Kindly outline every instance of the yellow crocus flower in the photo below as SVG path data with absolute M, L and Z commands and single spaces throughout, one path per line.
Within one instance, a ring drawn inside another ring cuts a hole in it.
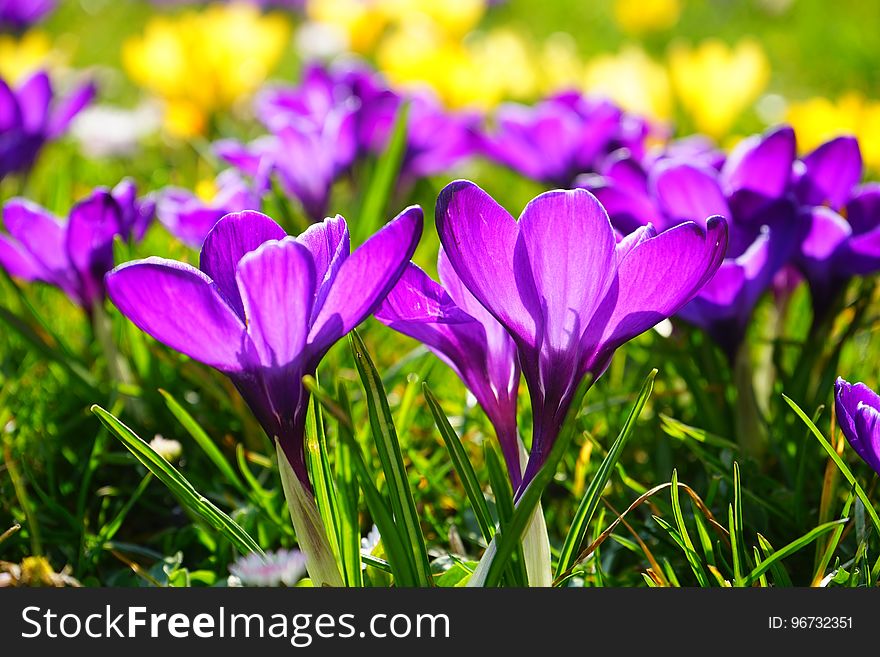
M 674 26 L 678 21 L 681 11 L 681 0 L 615 0 L 613 10 L 615 20 L 622 30 L 630 34 L 639 35 L 655 31 L 665 30 Z
M 741 113 L 751 105 L 765 87 L 769 78 L 769 63 L 759 43 L 751 39 L 743 39 L 732 48 L 718 39 L 708 39 L 694 48 L 681 44 L 674 45 L 669 52 L 670 77 L 680 105 L 697 130 L 716 138 L 724 136 Z
M 19 38 L 12 35 L 0 34 L 0 77 L 13 85 L 37 71 L 60 63 L 59 54 L 53 50 L 51 41 L 45 33 L 32 30 L 24 34 Z
M 588 62 L 585 78 L 585 89 L 587 93 L 605 95 L 627 110 L 661 120 L 669 119 L 672 111 L 672 96 L 669 80 L 665 68 L 653 60 L 638 46 L 625 46 L 617 55 L 601 55 Z
M 467 42 L 450 37 L 432 22 L 411 22 L 392 31 L 381 43 L 376 54 L 379 67 L 392 83 L 408 86 L 430 86 L 449 107 L 468 107 L 489 108 L 506 99 L 524 99 L 536 95 L 540 76 L 535 67 L 535 58 L 519 34 L 510 30 L 500 29 L 484 34 L 474 34 Z
M 132 79 L 162 99 L 166 105 L 166 127 L 173 135 L 190 136 L 204 132 L 212 115 L 231 106 L 237 101 L 252 94 L 264 81 L 280 58 L 288 42 L 289 26 L 283 15 L 264 15 L 252 5 L 234 3 L 229 5 L 213 5 L 200 12 L 190 11 L 172 18 L 159 16 L 150 20 L 142 36 L 132 38 L 123 45 L 122 57 L 124 66 Z
M 826 98 L 818 97 L 801 102 L 791 104 L 787 111 L 787 119 L 795 130 L 801 152 L 807 152 L 833 137 L 846 134 L 855 135 L 859 141 L 863 159 L 866 165 L 875 170 L 880 170 L 880 101 L 866 99 L 861 93 L 850 92 L 840 97 L 836 102 Z
M 371 52 L 375 47 L 380 37 L 389 25 L 390 19 L 381 0 L 309 0 L 306 5 L 306 15 L 310 20 L 328 25 L 338 30 L 345 38 L 351 51 L 363 54 Z

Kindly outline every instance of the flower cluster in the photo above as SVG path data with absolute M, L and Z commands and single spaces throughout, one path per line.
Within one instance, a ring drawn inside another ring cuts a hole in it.
M 674 144 L 641 160 L 624 152 L 609 160 L 601 175 L 583 177 L 579 183 L 593 191 L 604 204 L 615 227 L 625 235 L 648 223 L 663 228 L 717 214 L 730 219 L 730 247 L 716 277 L 678 315 L 707 330 L 732 357 L 744 336 L 754 306 L 784 267 L 794 268 L 809 283 L 816 317 L 823 317 L 849 277 L 880 270 L 880 189 L 874 184 L 859 185 L 863 174 L 858 141 L 842 136 L 825 143 L 799 159 L 793 129 L 782 126 L 744 140 L 726 157 L 695 143 Z
M 113 241 L 116 236 L 135 241 L 142 239 L 153 217 L 154 204 L 150 198 L 138 199 L 134 184 L 129 180 L 124 180 L 112 189 L 98 188 L 71 208 L 67 221 L 63 222 L 43 208 L 27 200 L 16 198 L 5 203 L 2 212 L 8 235 L 0 234 L 0 265 L 11 275 L 24 280 L 44 282 L 59 288 L 88 313 L 103 302 L 105 295 L 104 274 L 113 268 Z

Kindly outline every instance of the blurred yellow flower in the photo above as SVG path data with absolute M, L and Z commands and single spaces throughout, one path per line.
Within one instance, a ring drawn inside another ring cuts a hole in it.
M 839 135 L 847 134 L 854 135 L 858 138 L 865 165 L 875 170 L 880 170 L 880 101 L 867 99 L 857 92 L 849 92 L 834 102 L 826 98 L 818 97 L 790 105 L 787 112 L 787 119 L 795 129 L 799 147 L 802 152 L 808 152 L 825 141 Z
M 681 0 L 615 0 L 613 10 L 615 20 L 622 30 L 629 33 L 639 35 L 654 31 L 659 31 L 673 27 L 678 21 L 681 11 Z
M 615 55 L 601 55 L 588 62 L 585 78 L 586 93 L 606 95 L 627 110 L 662 120 L 670 118 L 672 111 L 672 97 L 669 80 L 665 68 L 650 58 L 639 46 L 627 46 Z
M 408 86 L 430 86 L 448 106 L 488 108 L 503 100 L 526 98 L 535 95 L 539 78 L 532 55 L 519 33 L 504 29 L 494 30 L 486 34 L 475 34 L 466 42 L 450 37 L 431 23 L 424 22 L 398 27 L 381 42 L 376 54 L 379 67 L 393 83 Z
M 59 54 L 52 49 L 52 44 L 49 38 L 45 33 L 37 31 L 30 31 L 18 38 L 12 35 L 0 34 L 0 76 L 9 83 L 14 84 L 40 69 L 52 66 L 59 63 Z
M 173 135 L 190 136 L 205 132 L 210 117 L 216 112 L 230 107 L 239 99 L 250 95 L 261 85 L 281 57 L 289 39 L 289 25 L 281 15 L 264 15 L 252 5 L 234 3 L 229 5 L 213 5 L 200 12 L 190 11 L 172 18 L 158 16 L 150 20 L 142 36 L 130 38 L 123 46 L 122 57 L 125 68 L 133 80 L 164 100 L 166 104 L 166 127 Z
M 382 0 L 308 0 L 306 7 L 306 14 L 310 20 L 331 26 L 339 31 L 347 42 L 349 48 L 353 51 L 364 54 L 369 52 L 373 49 L 389 23 L 389 18 L 382 4 Z
M 307 0 L 306 14 L 310 20 L 334 27 L 344 35 L 351 50 L 365 55 L 375 49 L 387 30 L 413 23 L 422 23 L 451 37 L 460 38 L 473 29 L 481 19 L 486 9 L 486 0 L 445 0 L 441 2 L 436 0 Z
M 550 35 L 542 45 L 537 57 L 536 75 L 540 93 L 546 94 L 563 89 L 573 89 L 582 87 L 585 70 L 584 64 L 577 50 L 577 43 L 571 34 L 564 32 L 559 32 Z
M 752 104 L 767 84 L 770 72 L 767 58 L 759 43 L 750 39 L 743 39 L 732 48 L 717 39 L 708 39 L 694 49 L 682 44 L 671 46 L 669 54 L 670 77 L 682 109 L 690 118 L 697 130 L 716 138 L 725 135 L 743 110 Z

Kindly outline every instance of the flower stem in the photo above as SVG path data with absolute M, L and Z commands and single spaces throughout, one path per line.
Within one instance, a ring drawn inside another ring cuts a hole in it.
M 308 573 L 315 587 L 328 586 L 340 587 L 344 585 L 334 553 L 329 542 L 325 528 L 312 493 L 308 491 L 296 475 L 277 439 L 276 449 L 279 471 L 285 496 L 299 547 L 305 556 Z
M 755 392 L 754 379 L 751 361 L 751 354 L 747 343 L 743 341 L 734 358 L 733 378 L 736 389 L 736 429 L 737 439 L 743 454 L 757 461 L 763 457 L 767 446 L 767 436 L 766 427 L 761 415 Z

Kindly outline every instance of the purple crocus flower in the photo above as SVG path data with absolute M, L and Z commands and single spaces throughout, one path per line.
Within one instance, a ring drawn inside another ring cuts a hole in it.
M 214 185 L 217 191 L 213 199 L 205 201 L 186 189 L 175 187 L 167 187 L 160 192 L 156 205 L 156 213 L 159 220 L 172 234 L 190 247 L 199 248 L 214 225 L 226 214 L 248 210 L 256 210 L 260 208 L 262 195 L 261 190 L 265 189 L 265 183 L 255 182 L 252 186 L 234 169 L 226 169 L 216 177 Z
M 868 274 L 880 270 L 880 185 L 873 183 L 859 185 L 862 175 L 862 160 L 858 143 L 854 137 L 839 137 L 821 145 L 795 164 L 795 190 L 800 203 L 800 218 L 808 226 L 808 233 L 801 243 L 796 262 L 809 284 L 814 307 L 814 316 L 823 317 L 831 306 L 833 299 L 852 276 Z
M 261 93 L 256 102 L 256 113 L 269 130 L 277 134 L 289 129 L 303 130 L 303 123 L 319 126 L 336 121 L 334 114 L 342 114 L 350 123 L 345 126 L 344 143 L 336 148 L 345 154 L 340 168 L 344 169 L 356 157 L 381 153 L 387 147 L 396 118 L 404 102 L 409 101 L 406 143 L 401 169 L 401 178 L 407 182 L 446 171 L 474 152 L 476 144 L 474 134 L 482 117 L 474 112 L 448 112 L 435 96 L 426 92 L 403 96 L 391 90 L 384 78 L 361 63 L 344 63 L 330 67 L 319 64 L 309 64 L 305 69 L 302 82 L 298 86 L 271 88 Z
M 264 135 L 247 146 L 231 140 L 220 141 L 215 144 L 217 154 L 245 174 L 257 180 L 267 171 L 276 173 L 284 191 L 299 200 L 309 218 L 316 221 L 325 215 L 333 182 L 352 165 L 356 153 L 355 126 L 353 108 L 339 107 L 330 110 L 321 123 L 306 117 L 289 116 L 286 123 L 270 135 Z
M 638 159 L 643 155 L 645 138 L 648 132 L 648 125 L 642 120 L 627 114 L 608 100 L 587 98 L 573 92 L 569 92 L 550 97 L 532 106 L 510 103 L 499 106 L 495 116 L 495 130 L 480 135 L 481 150 L 488 158 L 505 165 L 527 177 L 548 185 L 569 186 L 579 174 L 597 170 L 603 158 L 620 147 L 627 147 Z
M 601 176 L 582 180 L 605 206 L 615 227 L 627 235 L 649 221 L 663 231 L 686 221 L 704 221 L 706 217 L 721 215 L 729 220 L 729 243 L 725 260 L 715 276 L 678 315 L 703 329 L 733 358 L 744 336 L 753 308 L 781 268 L 792 259 L 805 232 L 802 222 L 797 221 L 797 204 L 791 189 L 792 168 L 795 161 L 795 138 L 791 128 L 783 127 L 747 139 L 740 143 L 722 163 L 717 162 L 713 151 L 697 146 L 699 157 L 681 157 L 681 151 L 657 158 L 646 166 L 631 158 L 610 158 Z
M 0 0 L 0 30 L 20 31 L 39 21 L 55 8 L 56 0 Z
M 30 170 L 45 143 L 62 135 L 72 119 L 94 97 L 95 87 L 90 83 L 78 87 L 68 96 L 62 99 L 55 98 L 50 80 L 45 72 L 37 72 L 14 90 L 0 78 L 0 180 L 11 174 L 24 174 Z
M 120 265 L 106 276 L 110 299 L 134 324 L 160 342 L 228 375 L 270 438 L 277 438 L 300 482 L 309 491 L 303 440 L 308 394 L 301 381 L 304 375 L 313 373 L 329 348 L 373 312 L 404 271 L 420 237 L 422 226 L 422 210 L 416 206 L 408 208 L 349 255 L 349 232 L 342 216 L 323 220 L 294 239 L 266 215 L 251 211 L 229 214 L 216 223 L 202 246 L 199 269 L 181 262 L 153 257 Z
M 516 420 L 516 404 L 520 375 L 514 342 L 503 327 L 465 287 L 441 248 L 438 263 L 442 287 L 412 262 L 376 313 L 376 318 L 390 327 L 423 343 L 452 368 L 473 394 L 493 425 L 515 490 L 522 481 Z
M 727 224 L 716 216 L 703 224 L 688 222 L 658 234 L 649 225 L 618 242 L 607 214 L 597 198 L 585 190 L 551 191 L 538 196 L 528 204 L 517 221 L 480 188 L 468 181 L 456 181 L 445 187 L 438 198 L 435 216 L 440 239 L 451 265 L 466 288 L 507 329 L 516 344 L 519 360 L 529 389 L 534 420 L 531 452 L 523 479 L 526 485 L 545 462 L 581 380 L 588 374 L 596 378 L 604 372 L 617 348 L 679 310 L 716 273 L 727 247 Z
M 153 203 L 151 199 L 137 199 L 134 183 L 125 179 L 113 189 L 99 188 L 72 208 L 66 223 L 38 205 L 24 199 L 13 198 L 3 206 L 3 219 L 9 236 L 0 234 L 0 264 L 10 275 L 24 280 L 44 282 L 56 286 L 90 314 L 105 297 L 104 274 L 113 267 L 113 238 L 119 234 L 123 239 L 140 240 L 153 217 Z
M 880 396 L 862 383 L 851 384 L 838 376 L 835 385 L 835 405 L 837 420 L 840 427 L 852 448 L 874 471 L 880 474 Z

